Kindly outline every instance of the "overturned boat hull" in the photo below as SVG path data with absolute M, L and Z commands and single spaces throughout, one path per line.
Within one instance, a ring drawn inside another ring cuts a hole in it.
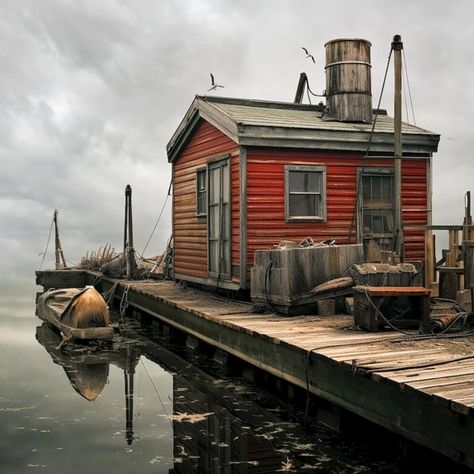
M 109 326 L 109 314 L 107 305 L 100 294 L 92 287 L 80 288 L 55 289 L 46 291 L 38 298 L 37 307 L 37 313 L 38 317 L 52 325 L 60 331 L 66 339 L 74 339 L 83 340 L 96 339 L 109 340 L 113 338 L 114 332 L 113 328 Z

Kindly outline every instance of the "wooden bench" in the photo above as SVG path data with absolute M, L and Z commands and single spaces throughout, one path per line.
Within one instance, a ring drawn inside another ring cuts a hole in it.
M 354 323 L 361 328 L 374 332 L 391 325 L 397 328 L 419 328 L 421 322 L 429 320 L 430 313 L 431 293 L 430 289 L 422 287 L 382 287 L 356 286 L 354 289 Z

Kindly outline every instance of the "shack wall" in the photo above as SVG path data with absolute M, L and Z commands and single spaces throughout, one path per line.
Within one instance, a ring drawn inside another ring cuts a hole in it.
M 207 228 L 207 217 L 197 217 L 196 178 L 196 170 L 205 167 L 207 162 L 217 157 L 229 154 L 231 161 L 231 217 L 233 229 L 232 234 L 232 247 L 231 251 L 232 267 L 240 265 L 240 234 L 234 230 L 240 219 L 239 194 L 240 183 L 239 170 L 239 148 L 236 143 L 208 122 L 200 120 L 188 142 L 173 163 L 173 224 L 174 246 L 174 268 L 176 273 L 196 278 L 208 279 Z M 238 275 L 233 275 L 232 280 L 237 283 L 241 280 Z
M 357 170 L 361 167 L 394 167 L 394 159 L 362 159 L 363 154 L 351 153 L 339 153 L 304 150 L 291 150 L 279 148 L 265 148 L 249 147 L 247 153 L 247 263 L 249 270 L 254 262 L 254 252 L 259 249 L 267 249 L 284 239 L 298 241 L 310 236 L 316 241 L 332 238 L 339 244 L 357 243 Z M 327 212 L 326 222 L 285 222 L 285 195 L 284 168 L 285 164 L 316 165 L 326 166 Z M 424 225 L 428 224 L 427 197 L 428 189 L 427 164 L 426 159 L 412 159 L 402 161 L 402 193 L 404 226 Z M 405 252 L 407 260 L 420 260 L 424 258 L 424 231 L 405 229 Z

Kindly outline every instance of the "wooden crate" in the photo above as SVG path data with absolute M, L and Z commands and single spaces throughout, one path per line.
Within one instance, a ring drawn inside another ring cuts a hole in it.
M 396 328 L 404 328 L 419 327 L 422 321 L 429 321 L 431 290 L 423 287 L 378 287 L 356 286 L 354 289 L 354 323 L 361 328 L 374 332 L 378 331 L 383 328 L 389 326 L 379 312 L 380 311 Z M 390 310 L 395 313 L 397 308 L 402 308 L 404 305 L 407 309 L 407 313 L 394 320 L 393 314 L 389 314 Z M 374 306 L 380 310 L 377 311 Z

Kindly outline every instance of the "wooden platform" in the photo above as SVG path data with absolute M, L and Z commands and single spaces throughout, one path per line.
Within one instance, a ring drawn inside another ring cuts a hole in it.
M 443 339 L 415 340 L 395 332 L 367 333 L 352 329 L 352 318 L 347 316 L 320 317 L 316 316 L 287 317 L 274 314 L 258 314 L 252 305 L 223 299 L 207 292 L 182 287 L 172 282 L 140 281 L 130 282 L 120 281 L 114 295 L 119 299 L 127 287 L 129 304 L 209 344 L 213 345 L 298 386 L 306 388 L 307 381 L 312 393 L 416 442 L 435 450 L 465 465 L 474 466 L 474 337 Z M 52 280 L 60 278 L 59 272 L 40 272 L 38 283 L 48 287 Z M 89 283 L 100 280 L 106 292 L 112 288 L 114 280 L 88 273 Z

